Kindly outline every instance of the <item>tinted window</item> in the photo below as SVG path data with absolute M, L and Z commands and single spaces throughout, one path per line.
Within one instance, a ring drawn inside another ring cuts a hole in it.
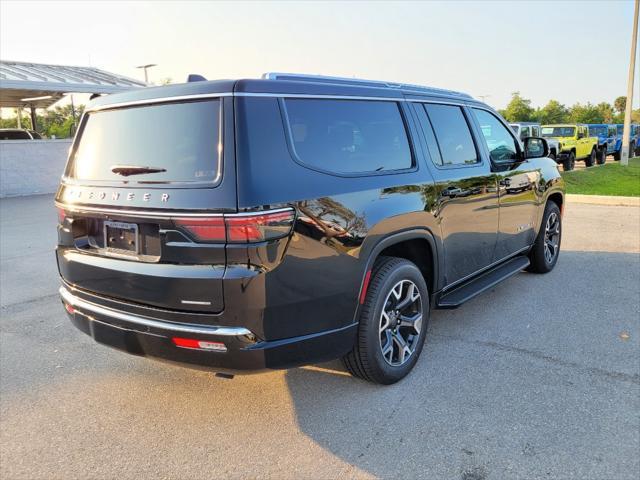
M 125 108 L 89 113 L 80 137 L 78 147 L 69 171 L 71 177 L 82 180 L 121 182 L 210 182 L 217 178 L 221 152 L 220 135 L 220 101 L 177 103 Z M 124 176 L 111 171 L 116 166 L 149 167 L 161 171 Z
M 523 140 L 528 137 L 531 136 L 530 132 L 529 127 L 523 127 L 520 134 L 520 138 Z
M 533 126 L 532 129 L 532 136 L 536 137 L 540 137 L 540 127 L 538 126 Z
M 358 173 L 405 169 L 412 167 L 412 158 L 406 131 L 398 105 L 393 102 L 309 99 L 287 99 L 285 102 L 293 146 L 300 161 L 312 167 L 336 173 Z
M 492 114 L 484 110 L 476 109 L 472 109 L 480 125 L 482 133 L 488 147 L 491 159 L 496 162 L 510 162 L 518 158 L 518 151 L 515 140 L 506 127 Z
M 465 165 L 478 163 L 478 157 L 468 124 L 460 107 L 455 106 L 431 104 L 425 104 L 424 106 L 434 131 L 442 160 L 442 164 L 446 166 L 455 165 Z
M 7 130 L 5 131 L 0 131 L 0 140 L 31 140 L 31 136 L 26 131 L 16 130 Z

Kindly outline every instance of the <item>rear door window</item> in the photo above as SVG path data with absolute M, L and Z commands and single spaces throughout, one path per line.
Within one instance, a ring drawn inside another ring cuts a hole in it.
M 458 166 L 473 165 L 480 162 L 471 133 L 468 123 L 461 108 L 457 106 L 436 104 L 423 104 L 433 130 L 438 148 L 440 160 L 435 162 L 445 166 Z M 426 132 L 428 140 L 430 132 Z M 436 154 L 435 159 L 439 158 Z
M 413 160 L 404 121 L 397 102 L 381 101 L 306 99 L 285 99 L 284 103 L 288 122 L 290 137 L 294 152 L 299 162 L 315 169 L 341 174 L 359 174 L 403 170 L 413 167 Z
M 219 180 L 222 149 L 221 140 L 221 102 L 217 100 L 146 105 L 99 111 L 88 113 L 80 134 L 75 153 L 67 171 L 68 176 L 79 181 L 118 183 L 211 183 Z

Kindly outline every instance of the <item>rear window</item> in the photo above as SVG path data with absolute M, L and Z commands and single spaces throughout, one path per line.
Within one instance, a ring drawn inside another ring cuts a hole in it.
M 114 109 L 89 113 L 80 135 L 78 146 L 69 167 L 68 176 L 79 181 L 146 183 L 210 183 L 219 180 L 222 148 L 221 141 L 221 105 L 219 99 L 185 103 L 172 103 Z
M 14 130 L 9 130 L 7 131 L 0 131 L 0 140 L 31 140 L 31 136 L 26 131 Z
M 325 171 L 342 174 L 356 174 L 407 169 L 413 166 L 411 151 L 403 119 L 397 103 L 381 101 L 305 99 L 286 99 L 285 103 L 293 148 L 299 161 L 308 166 Z

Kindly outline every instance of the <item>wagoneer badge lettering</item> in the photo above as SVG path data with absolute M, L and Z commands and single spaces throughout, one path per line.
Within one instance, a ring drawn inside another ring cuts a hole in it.
M 96 191 L 92 190 L 84 191 L 81 189 L 70 189 L 66 191 L 65 196 L 68 201 L 85 199 L 91 200 L 96 198 L 100 200 L 105 200 L 108 196 L 113 201 L 117 201 L 121 199 L 121 197 L 129 201 L 135 200 L 136 196 L 136 192 L 128 192 L 125 194 L 115 191 L 109 193 L 105 191 Z M 145 202 L 149 202 L 153 197 L 153 195 L 159 195 L 146 192 L 141 194 L 142 200 Z M 168 202 L 170 195 L 166 193 L 160 193 L 160 202 Z

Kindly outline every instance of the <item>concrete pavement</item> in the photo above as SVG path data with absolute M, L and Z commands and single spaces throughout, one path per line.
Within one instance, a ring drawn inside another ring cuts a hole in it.
M 405 381 L 390 387 L 374 386 L 348 376 L 337 363 L 225 380 L 212 375 L 130 356 L 99 345 L 70 326 L 57 297 L 58 279 L 52 251 L 55 243 L 55 213 L 50 195 L 0 200 L 0 301 L 0 477 L 8 479 L 65 478 L 366 478 L 370 477 L 480 479 L 531 478 L 636 479 L 640 470 L 640 210 L 633 207 L 567 205 L 563 249 L 557 268 L 549 275 L 520 274 L 455 311 L 433 312 L 426 345 L 416 369 Z

